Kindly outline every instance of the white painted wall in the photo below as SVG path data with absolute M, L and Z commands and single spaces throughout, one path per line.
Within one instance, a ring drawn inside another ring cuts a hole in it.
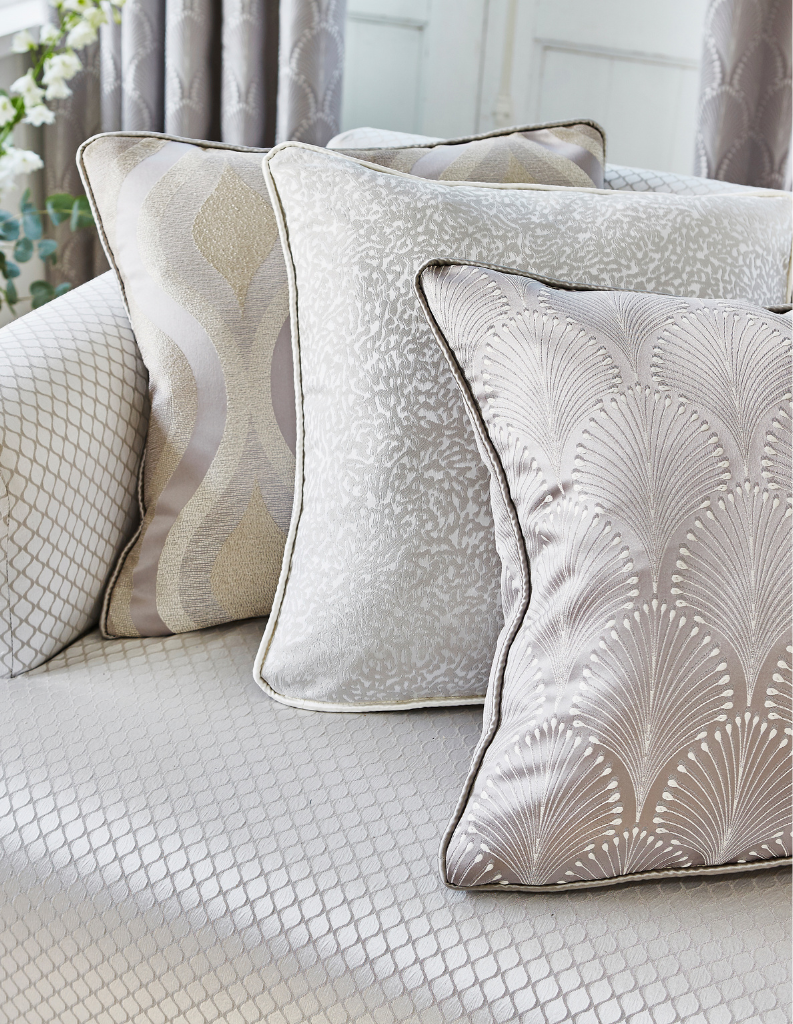
M 580 117 L 596 119 L 607 131 L 609 161 L 688 173 L 692 171 L 701 39 L 707 0 L 348 0 L 347 43 L 342 130 L 363 125 L 448 137 L 476 133 L 504 125 Z

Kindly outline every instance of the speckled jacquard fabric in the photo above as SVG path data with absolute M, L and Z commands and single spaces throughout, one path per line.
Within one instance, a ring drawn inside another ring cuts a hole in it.
M 458 886 L 586 886 L 620 878 L 753 866 L 791 857 L 791 465 L 791 328 L 790 319 L 747 304 L 617 292 L 571 292 L 479 267 L 435 265 L 420 274 L 422 298 L 461 391 L 490 473 L 503 568 L 505 623 L 496 649 L 480 746 L 441 855 L 445 878 Z
M 108 273 L 6 326 L 0 335 L 0 675 L 15 675 L 43 662 L 96 623 L 104 584 L 121 549 L 134 527 L 137 480 L 148 417 L 146 375 L 114 276 Z
M 482 699 L 502 616 L 487 471 L 481 463 L 455 382 L 434 342 L 413 290 L 413 276 L 427 258 L 459 255 L 595 284 L 699 295 L 734 294 L 761 302 L 784 301 L 791 238 L 789 198 L 780 194 L 690 197 L 591 190 L 493 187 L 433 182 L 373 169 L 326 150 L 287 144 L 266 158 L 293 268 L 292 297 L 299 368 L 298 496 L 282 574 L 255 671 L 275 698 L 326 709 Z
M 462 783 L 481 727 L 480 709 L 460 708 L 352 716 L 318 715 L 266 701 L 249 677 L 262 622 L 254 621 L 162 638 L 104 641 L 94 632 L 36 671 L 3 684 L 0 724 L 0 1021 L 4 1024 L 374 1024 L 619 1024 L 788 1024 L 790 877 L 783 871 L 713 880 L 676 880 L 614 890 L 533 895 L 454 892 L 437 876 L 437 841 Z

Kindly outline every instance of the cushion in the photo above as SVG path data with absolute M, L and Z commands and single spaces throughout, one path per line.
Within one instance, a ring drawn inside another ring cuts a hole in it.
M 605 134 L 600 126 L 591 121 L 569 122 L 501 129 L 480 135 L 450 140 L 429 141 L 396 148 L 388 145 L 354 150 L 354 155 L 359 159 L 434 180 L 463 180 L 489 182 L 525 182 L 602 188 L 605 157 Z
M 108 589 L 100 621 L 108 636 L 163 635 L 270 612 L 293 503 L 295 463 L 295 409 L 286 274 L 274 216 L 260 169 L 262 151 L 154 134 L 125 132 L 97 136 L 80 147 L 78 163 L 108 258 L 117 274 L 149 375 L 152 413 L 140 486 L 140 526 L 118 561 Z M 513 174 L 549 182 L 588 184 L 601 179 L 605 143 L 600 129 L 588 121 L 496 133 L 444 150 L 442 176 L 454 178 L 475 173 L 490 181 L 506 181 Z M 414 167 L 414 173 L 438 176 L 438 156 L 421 161 L 426 148 L 369 153 L 367 158 Z
M 47 660 L 96 624 L 108 576 L 135 526 L 135 495 L 147 424 L 146 375 L 114 276 L 109 272 L 4 326 L 0 334 L 0 677 L 16 676 Z
M 461 255 L 503 265 L 533 265 L 542 273 L 604 285 L 710 296 L 733 294 L 759 302 L 784 301 L 791 237 L 789 197 L 779 193 L 679 197 L 674 195 L 531 186 L 506 187 L 430 181 L 365 165 L 333 152 L 290 142 L 269 154 L 266 163 L 288 258 L 298 369 L 298 493 L 280 581 L 255 671 L 270 695 L 303 707 L 359 709 L 482 700 L 502 619 L 498 563 L 488 494 L 490 483 L 453 377 L 434 343 L 413 289 L 414 274 L 429 257 Z
M 150 377 L 151 416 L 140 488 L 140 526 L 118 561 L 106 595 L 101 624 L 107 636 L 162 635 L 269 612 L 291 513 L 294 479 L 294 422 L 286 276 L 275 220 L 260 173 L 261 152 L 208 143 L 193 144 L 159 135 L 124 133 L 96 137 L 80 147 L 78 162 L 106 252 L 120 280 L 131 322 Z
M 790 1008 L 790 876 L 785 870 L 715 880 L 668 880 L 637 888 L 548 894 L 465 894 L 444 888 L 437 870 L 437 843 L 463 781 L 481 726 L 481 708 L 462 708 L 362 716 L 309 714 L 265 699 L 249 677 L 263 623 L 254 620 L 176 636 L 104 641 L 93 631 L 44 667 L 3 685 L 0 727 L 0 934 L 3 1019 L 10 1022 L 200 1024 L 343 1022 L 347 1024 L 513 1024 L 519 1021 L 663 1020 L 658 1011 L 670 1003 L 686 1024 L 715 1021 L 785 1024 Z
M 629 293 L 558 291 L 532 279 L 479 267 L 435 265 L 419 277 L 424 301 L 469 412 L 482 456 L 491 473 L 493 509 L 503 567 L 505 619 L 494 657 L 481 740 L 441 854 L 447 882 L 458 887 L 578 887 L 664 875 L 766 867 L 791 858 L 790 693 L 791 580 L 790 429 L 791 329 L 787 318 L 745 303 Z

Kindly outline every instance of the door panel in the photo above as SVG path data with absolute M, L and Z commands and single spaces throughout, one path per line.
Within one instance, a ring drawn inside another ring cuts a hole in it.
M 364 125 L 448 137 L 477 133 L 504 125 L 581 117 L 595 119 L 606 129 L 610 162 L 690 173 L 692 167 L 702 28 L 708 0 L 523 0 L 348 0 L 343 130 Z

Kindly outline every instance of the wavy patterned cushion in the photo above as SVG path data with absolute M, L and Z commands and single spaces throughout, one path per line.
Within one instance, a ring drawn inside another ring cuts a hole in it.
M 301 387 L 297 457 L 300 488 L 279 587 L 255 671 L 272 696 L 300 706 L 351 709 L 482 699 L 502 618 L 487 473 L 480 460 L 456 384 L 435 345 L 412 287 L 415 272 L 431 256 L 466 256 L 504 265 L 534 265 L 540 272 L 598 284 L 710 296 L 735 294 L 767 303 L 784 300 L 791 238 L 789 197 L 778 194 L 691 197 L 527 186 L 512 188 L 435 182 L 372 168 L 329 151 L 288 143 L 267 157 L 290 259 Z
M 504 626 L 496 648 L 481 741 L 441 854 L 447 882 L 459 887 L 576 887 L 657 875 L 766 867 L 791 856 L 791 547 L 790 320 L 752 305 L 617 292 L 573 292 L 549 288 L 530 278 L 469 266 L 431 266 L 419 278 L 428 311 L 471 418 L 481 453 L 492 474 L 492 502 L 503 567 Z
M 147 423 L 146 375 L 115 279 L 109 272 L 4 327 L 0 333 L 0 676 L 15 676 L 47 660 L 96 623 L 108 575 L 134 527 L 135 494 Z
M 118 563 L 106 597 L 101 626 L 111 636 L 164 635 L 269 612 L 291 513 L 294 482 L 294 398 L 286 275 L 275 220 L 260 170 L 261 152 L 208 143 L 190 144 L 159 135 L 122 133 L 88 140 L 77 157 L 109 258 L 119 276 L 135 334 L 149 372 L 152 410 L 141 489 L 141 525 Z
M 568 121 L 503 129 L 479 135 L 450 140 L 430 140 L 423 145 L 405 145 L 401 148 L 381 147 L 345 151 L 359 159 L 433 180 L 460 180 L 501 183 L 523 182 L 586 187 L 604 187 L 605 135 L 599 125 L 589 121 Z

